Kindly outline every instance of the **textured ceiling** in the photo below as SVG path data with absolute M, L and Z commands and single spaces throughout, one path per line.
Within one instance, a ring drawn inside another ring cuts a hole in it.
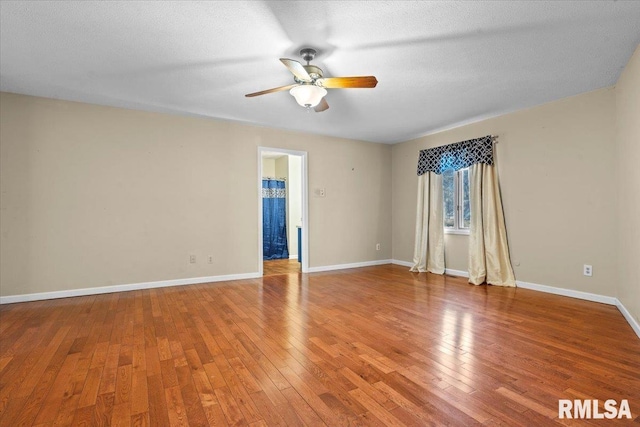
M 614 84 L 640 40 L 640 1 L 574 2 L 503 2 L 329 1 L 299 2 L 269 1 L 233 2 L 1 1 L 0 6 L 0 88 L 4 91 L 136 109 L 218 118 L 278 128 L 385 143 L 403 141 L 436 131 Z M 307 113 L 286 91 L 247 99 L 243 94 L 293 83 L 292 76 L 277 58 L 298 59 L 299 48 L 310 46 L 320 51 L 313 63 L 323 68 L 326 76 L 375 75 L 379 82 L 376 89 L 332 89 L 326 97 L 331 109 L 321 113 Z

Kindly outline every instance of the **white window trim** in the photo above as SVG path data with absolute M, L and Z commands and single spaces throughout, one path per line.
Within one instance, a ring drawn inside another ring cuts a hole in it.
M 463 222 L 462 213 L 463 188 L 462 183 L 462 179 L 463 171 L 469 168 L 465 168 L 454 172 L 454 190 L 455 196 L 454 200 L 455 204 L 454 227 L 444 227 L 444 233 L 447 234 L 466 235 L 470 235 L 470 228 L 462 228 L 458 226 Z
M 449 228 L 445 228 L 444 231 L 445 234 L 465 235 L 470 235 L 470 229 L 459 229 Z

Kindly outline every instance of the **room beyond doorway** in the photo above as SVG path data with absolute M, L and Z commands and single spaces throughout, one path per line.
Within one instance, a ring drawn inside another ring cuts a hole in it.
M 275 148 L 258 147 L 258 177 L 259 219 L 258 223 L 259 269 L 260 275 L 271 274 L 275 271 L 307 272 L 308 263 L 307 178 L 307 153 Z M 280 264 L 277 268 L 270 268 L 275 260 Z
M 297 274 L 301 273 L 301 266 L 297 259 L 282 259 L 278 260 L 263 260 L 263 277 L 278 275 L 287 274 Z

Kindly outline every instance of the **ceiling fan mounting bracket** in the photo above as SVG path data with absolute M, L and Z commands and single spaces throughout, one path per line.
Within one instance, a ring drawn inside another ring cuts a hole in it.
M 313 60 L 318 52 L 315 49 L 311 48 L 304 48 L 300 50 L 300 54 L 303 59 L 303 60 L 307 62 L 307 65 L 309 65 L 309 62 Z

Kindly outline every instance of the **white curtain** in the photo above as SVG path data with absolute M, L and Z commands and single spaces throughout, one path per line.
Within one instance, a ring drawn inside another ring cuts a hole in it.
M 478 285 L 484 283 L 503 286 L 516 286 L 515 279 L 510 260 L 504 216 L 497 173 L 495 166 L 482 163 L 478 163 L 470 166 L 470 200 L 471 216 L 469 246 L 469 282 Z
M 427 172 L 419 176 L 418 187 L 416 222 L 415 240 L 413 266 L 410 271 L 417 272 L 430 272 L 443 275 L 445 270 L 444 254 L 443 196 L 442 175 L 431 172 Z

